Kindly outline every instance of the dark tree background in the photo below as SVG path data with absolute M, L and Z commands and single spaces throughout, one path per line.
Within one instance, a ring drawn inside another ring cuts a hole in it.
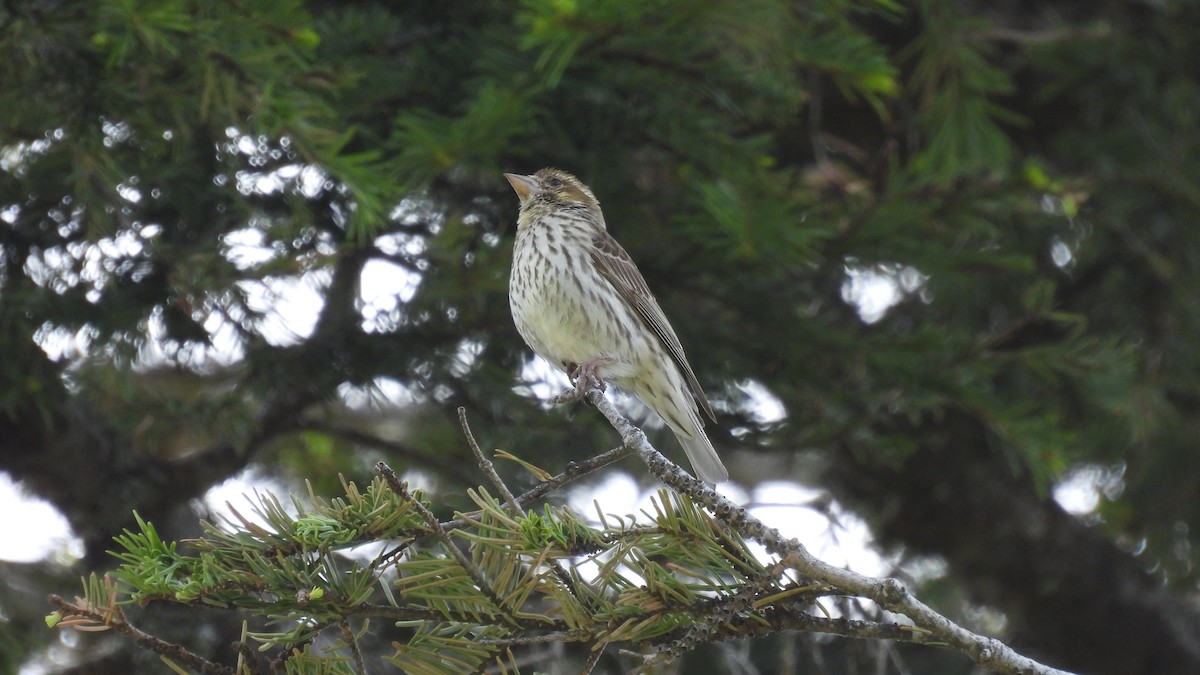
M 712 438 L 742 485 L 782 477 L 820 486 L 868 520 L 884 548 L 904 560 L 944 560 L 946 572 L 913 591 L 945 612 L 1055 666 L 1091 673 L 1200 673 L 1200 616 L 1195 605 L 1200 476 L 1200 83 L 1200 5 L 1182 0 L 1086 2 L 578 0 L 353 2 L 134 0 L 75 2 L 5 0 L 0 17 L 0 469 L 63 512 L 87 548 L 75 565 L 1 563 L 0 668 L 12 672 L 60 637 L 42 624 L 47 592 L 71 594 L 81 573 L 111 567 L 111 537 L 132 524 L 134 508 L 172 539 L 196 534 L 196 497 L 249 467 L 336 493 L 338 472 L 361 480 L 377 458 L 424 471 L 448 510 L 476 482 L 453 410 L 465 405 L 485 443 L 553 468 L 613 446 L 617 439 L 592 410 L 545 411 L 520 376 L 530 357 L 513 328 L 505 296 L 516 201 L 500 173 L 560 165 L 582 177 L 602 199 L 610 228 L 638 260 L 723 414 Z M 875 665 L 877 646 L 784 635 L 752 646 L 750 656 L 763 672 L 778 672 L 780 654 L 836 674 Z M 206 653 L 221 654 L 240 629 L 223 616 L 163 611 L 141 621 Z M 124 673 L 160 667 L 119 642 L 88 636 L 67 672 Z M 1104 499 L 1091 515 L 1069 516 L 1051 498 L 1054 484 L 1081 469 L 1102 477 Z M 284 330 L 271 295 L 291 280 L 320 294 L 314 326 Z M 964 657 L 915 648 L 882 660 L 881 672 L 969 672 Z M 865 277 L 890 281 L 898 301 L 879 317 L 860 314 L 853 290 Z M 761 423 L 740 385 L 755 381 L 784 405 L 783 421 Z M 410 286 L 383 299 L 364 285 L 364 268 L 409 274 Z M 376 406 L 348 406 L 348 391 L 375 394 Z

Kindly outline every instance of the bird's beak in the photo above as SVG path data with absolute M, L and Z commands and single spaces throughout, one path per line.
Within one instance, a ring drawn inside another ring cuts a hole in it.
M 536 184 L 532 176 L 523 175 L 511 173 L 504 173 L 503 175 L 508 181 L 523 203 L 536 189 Z

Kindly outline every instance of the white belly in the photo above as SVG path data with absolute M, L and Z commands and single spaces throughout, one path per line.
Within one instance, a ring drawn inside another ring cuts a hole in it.
M 622 335 L 619 327 L 641 327 L 641 320 L 616 294 L 602 277 L 596 276 L 594 284 L 577 285 L 572 278 L 579 273 L 568 270 L 565 256 L 542 257 L 533 245 L 533 238 L 541 235 L 532 228 L 519 233 L 514 252 L 513 272 L 510 278 L 510 305 L 517 329 L 532 350 L 555 365 L 566 369 L 572 364 L 577 365 L 602 358 L 614 361 L 601 369 L 602 376 L 619 384 L 638 371 L 640 364 L 653 355 L 655 345 L 648 342 L 646 330 L 637 330 L 632 341 Z M 575 262 L 586 262 L 584 249 L 574 248 Z M 519 269 L 537 270 L 523 278 L 517 278 Z

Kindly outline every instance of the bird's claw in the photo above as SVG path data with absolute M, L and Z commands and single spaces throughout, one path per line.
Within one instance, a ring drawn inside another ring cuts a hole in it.
M 582 398 L 586 392 L 591 386 L 595 386 L 601 391 L 606 391 L 606 382 L 600 377 L 598 370 L 600 366 L 612 361 L 605 359 L 598 359 L 575 367 L 572 363 L 568 367 L 568 375 L 573 384 L 573 388 L 553 397 L 550 401 L 553 405 L 558 405 L 573 402 Z

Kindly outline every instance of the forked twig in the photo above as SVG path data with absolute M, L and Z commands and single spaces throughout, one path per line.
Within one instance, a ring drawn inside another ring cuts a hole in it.
M 501 599 L 484 574 L 459 548 L 433 513 L 411 494 L 406 483 L 400 481 L 392 468 L 383 462 L 378 462 L 375 467 L 395 493 L 408 501 L 424 520 L 433 533 L 468 575 L 487 599 L 507 618 L 511 618 L 513 614 L 510 607 Z

